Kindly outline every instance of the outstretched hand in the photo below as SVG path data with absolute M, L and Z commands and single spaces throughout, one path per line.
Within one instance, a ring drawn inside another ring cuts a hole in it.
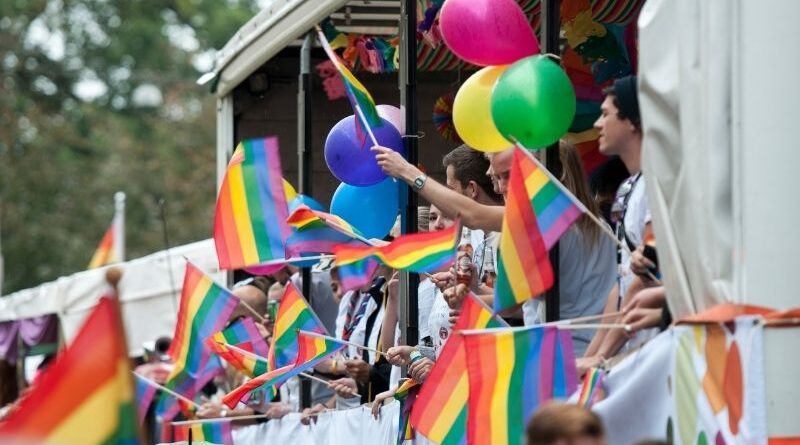
M 407 176 L 417 176 L 412 173 L 410 173 L 415 167 L 406 161 L 401 154 L 389 148 L 381 146 L 374 146 L 370 149 L 376 153 L 376 160 L 378 164 L 386 174 L 393 177 L 402 179 Z

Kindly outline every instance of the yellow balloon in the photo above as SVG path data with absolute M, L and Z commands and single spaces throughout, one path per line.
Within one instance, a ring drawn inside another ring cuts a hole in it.
M 287 203 L 291 202 L 297 195 L 297 193 L 294 187 L 284 178 L 283 179 L 283 186 L 285 197 Z
M 460 88 L 454 100 L 453 111 L 453 120 L 457 133 L 466 144 L 478 150 L 486 152 L 495 152 L 502 151 L 511 147 L 512 143 L 505 139 L 496 128 L 491 115 L 491 99 L 493 90 L 499 76 L 507 69 L 509 65 L 488 66 L 478 71 L 467 79 Z

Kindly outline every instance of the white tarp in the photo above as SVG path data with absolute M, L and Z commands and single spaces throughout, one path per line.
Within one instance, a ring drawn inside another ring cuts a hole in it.
M 794 45 L 800 35 L 795 19 L 800 15 L 800 2 L 768 0 L 758 2 L 719 0 L 648 0 L 639 17 L 639 93 L 643 126 L 643 168 L 670 308 L 675 317 L 696 313 L 722 302 L 757 304 L 783 310 L 797 305 L 794 255 L 800 248 L 795 224 L 800 215 L 800 202 L 795 195 L 800 154 L 794 141 L 800 86 L 795 78 L 800 66 Z
M 118 287 L 129 348 L 132 355 L 140 355 L 142 343 L 159 337 L 172 335 L 176 318 L 178 301 L 185 268 L 184 256 L 221 283 L 225 274 L 219 272 L 213 240 L 209 239 L 170 249 L 169 255 L 164 251 L 115 265 L 124 272 Z M 54 313 L 58 314 L 64 334 L 68 340 L 77 332 L 83 321 L 107 287 L 105 279 L 106 267 L 81 272 L 0 298 L 0 321 L 14 320 Z

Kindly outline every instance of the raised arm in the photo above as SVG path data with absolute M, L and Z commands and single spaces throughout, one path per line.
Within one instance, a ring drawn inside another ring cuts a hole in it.
M 428 178 L 422 188 L 418 192 L 421 196 L 434 205 L 450 218 L 460 217 L 464 225 L 472 229 L 480 229 L 488 231 L 501 231 L 504 210 L 503 206 L 489 206 L 478 203 L 452 190 L 432 179 Z M 393 150 L 379 146 L 375 146 L 371 149 L 376 152 L 376 160 L 386 174 L 393 177 L 401 179 L 413 187 L 414 180 L 424 174 L 417 167 L 409 163 L 398 153 Z

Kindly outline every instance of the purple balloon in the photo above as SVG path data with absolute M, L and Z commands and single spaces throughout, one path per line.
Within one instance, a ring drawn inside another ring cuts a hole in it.
M 385 174 L 377 164 L 374 153 L 370 148 L 374 145 L 366 129 L 362 127 L 357 130 L 355 124 L 355 119 L 352 115 L 341 120 L 331 129 L 326 140 L 324 152 L 326 162 L 330 170 L 336 178 L 345 183 L 355 186 L 367 186 L 376 184 L 386 178 Z M 386 120 L 382 118 L 383 126 L 371 128 L 379 144 L 403 154 L 404 150 L 401 136 L 392 124 Z

